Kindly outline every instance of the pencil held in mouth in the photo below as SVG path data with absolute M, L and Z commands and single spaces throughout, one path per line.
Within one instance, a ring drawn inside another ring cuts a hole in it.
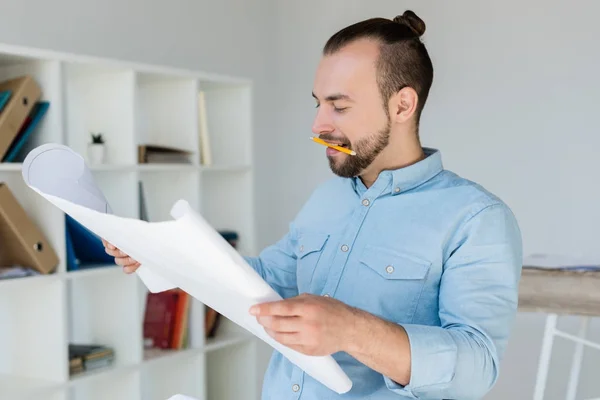
M 356 155 L 355 151 L 351 150 L 347 148 L 329 143 L 319 138 L 315 137 L 310 137 L 310 139 L 317 143 L 321 144 L 328 147 L 344 153 L 350 155 Z

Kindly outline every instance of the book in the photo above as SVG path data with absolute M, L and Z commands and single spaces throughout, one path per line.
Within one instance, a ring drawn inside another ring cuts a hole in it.
M 31 135 L 35 130 L 39 123 L 46 113 L 49 107 L 49 102 L 44 101 L 36 103 L 32 110 L 23 123 L 17 135 L 8 149 L 6 154 L 2 160 L 2 162 L 21 162 L 24 157 L 19 157 L 19 153 L 23 150 L 24 146 L 29 140 Z
M 158 293 L 148 293 L 146 303 L 143 325 L 143 337 L 146 348 L 173 349 L 181 349 L 187 347 L 188 313 L 189 315 L 190 299 L 189 294 L 180 289 L 173 289 Z
M 177 163 L 190 164 L 192 163 L 191 158 L 192 153 L 182 149 L 167 146 L 152 144 L 144 144 L 138 146 L 138 164 L 155 163 Z

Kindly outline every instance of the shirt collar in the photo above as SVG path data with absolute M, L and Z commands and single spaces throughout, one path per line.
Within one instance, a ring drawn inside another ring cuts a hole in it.
M 393 170 L 385 170 L 380 173 L 378 180 L 382 179 L 389 183 L 391 179 L 391 185 L 390 189 L 392 195 L 400 194 L 416 187 L 431 179 L 443 170 L 443 165 L 440 151 L 432 148 L 424 147 L 425 158 L 415 163 L 408 166 Z M 355 177 L 352 181 L 354 189 L 358 192 L 362 192 L 366 189 L 359 177 Z

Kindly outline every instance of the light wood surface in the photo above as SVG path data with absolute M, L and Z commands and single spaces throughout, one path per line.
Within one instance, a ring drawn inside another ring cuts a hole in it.
M 579 271 L 545 270 L 524 267 L 521 278 L 519 298 L 519 311 L 528 311 L 575 315 L 600 316 L 600 271 Z

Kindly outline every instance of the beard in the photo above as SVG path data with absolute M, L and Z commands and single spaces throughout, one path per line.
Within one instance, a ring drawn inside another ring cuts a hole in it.
M 358 176 L 362 171 L 368 167 L 388 144 L 391 130 L 391 125 L 388 119 L 386 126 L 374 134 L 357 142 L 351 146 L 350 142 L 345 138 L 340 142 L 347 147 L 355 151 L 356 155 L 347 155 L 343 157 L 333 156 L 328 157 L 330 169 L 335 174 L 341 177 L 349 178 Z M 324 134 L 319 137 L 325 140 L 340 141 L 340 139 L 330 135 Z

